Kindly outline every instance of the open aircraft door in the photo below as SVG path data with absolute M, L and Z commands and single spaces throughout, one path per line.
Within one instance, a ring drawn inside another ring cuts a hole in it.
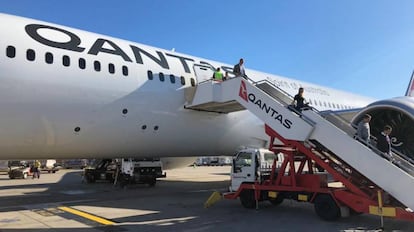
M 213 76 L 214 72 L 214 70 L 210 66 L 198 64 L 194 64 L 193 68 L 194 70 L 195 76 L 197 80 L 197 83 L 203 82 L 207 80 L 211 80 Z

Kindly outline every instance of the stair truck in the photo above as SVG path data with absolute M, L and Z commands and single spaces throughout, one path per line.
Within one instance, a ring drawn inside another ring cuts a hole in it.
M 286 140 L 266 125 L 266 133 L 271 136 L 271 144 L 269 150 L 248 148 L 240 151 L 234 156 L 231 171 L 231 184 L 229 188 L 230 192 L 222 193 L 225 199 L 239 199 L 244 208 L 258 208 L 259 202 L 268 201 L 274 205 L 279 205 L 286 199 L 297 200 L 295 201 L 313 203 L 316 214 L 324 220 L 331 221 L 335 220 L 342 216 L 353 214 L 368 213 L 376 215 L 385 216 L 414 221 L 414 213 L 390 195 L 350 166 L 320 146 L 311 143 L 307 144 L 296 141 Z M 283 145 L 274 145 L 275 139 L 282 141 Z M 329 179 L 335 181 L 327 183 Z

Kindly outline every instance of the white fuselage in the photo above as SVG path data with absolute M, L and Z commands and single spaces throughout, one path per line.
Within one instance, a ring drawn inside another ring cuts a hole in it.
M 135 43 L 35 20 L 0 14 L 0 110 L 0 159 L 119 157 L 146 156 L 164 157 L 214 155 L 229 155 L 242 146 L 262 147 L 267 140 L 263 127 L 263 123 L 247 111 L 225 114 L 210 113 L 189 110 L 184 108 L 186 101 L 186 89 L 191 88 L 192 83 L 203 81 L 202 77 L 195 75 L 193 65 L 200 64 L 228 69 L 233 66 Z M 313 106 L 321 110 L 331 109 L 335 110 L 362 107 L 374 100 L 291 79 L 246 69 L 247 76 L 255 80 L 268 79 L 293 96 L 299 86 L 305 87 L 305 98 L 310 99 Z M 164 76 L 164 82 L 160 76 L 161 72 Z M 148 78 L 151 71 L 153 79 Z

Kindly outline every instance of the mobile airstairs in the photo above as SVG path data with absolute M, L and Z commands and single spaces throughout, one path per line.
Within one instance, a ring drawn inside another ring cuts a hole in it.
M 212 81 L 206 81 L 198 84 L 187 95 L 186 109 L 222 113 L 229 113 L 242 110 L 248 110 L 262 120 L 265 124 L 266 132 L 271 138 L 270 149 L 277 153 L 281 152 L 285 154 L 285 159 L 280 169 L 274 169 L 273 174 L 269 180 L 261 180 L 254 183 L 242 184 L 237 192 L 226 194 L 225 198 L 233 198 L 242 197 L 243 190 L 252 190 L 256 201 L 263 197 L 263 192 L 275 192 L 300 201 L 306 201 L 314 203 L 322 201 L 319 196 L 328 195 L 339 208 L 346 207 L 352 212 L 367 213 L 409 220 L 414 220 L 414 214 L 411 209 L 414 209 L 414 177 L 411 164 L 399 160 L 397 164 L 392 162 L 372 146 L 367 146 L 354 138 L 355 129 L 333 114 L 323 114 L 311 108 L 300 112 L 293 110 L 289 106 L 292 100 L 291 96 L 269 82 L 265 81 L 254 82 L 238 77 L 219 83 Z M 328 186 L 322 174 L 313 171 L 315 166 L 321 167 L 340 185 L 336 187 Z M 329 202 L 321 206 L 324 211 L 329 211 Z M 321 216 L 325 219 L 333 219 L 333 215 Z M 295 162 L 301 164 L 297 168 Z M 309 168 L 305 171 L 306 164 Z

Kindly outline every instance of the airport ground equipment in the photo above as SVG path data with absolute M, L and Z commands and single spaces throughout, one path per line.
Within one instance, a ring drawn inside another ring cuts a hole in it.
M 9 170 L 8 173 L 10 179 L 14 179 L 18 178 L 25 179 L 29 177 L 29 176 L 33 176 L 32 168 L 31 168 L 29 163 L 23 162 L 19 160 L 14 160 L 16 161 L 8 161 Z
M 155 158 L 142 158 L 138 159 L 128 158 L 123 158 L 115 160 L 109 159 L 104 159 L 99 162 L 93 167 L 89 167 L 84 169 L 84 178 L 88 183 L 92 183 L 96 181 L 106 181 L 123 186 L 130 184 L 140 183 L 147 184 L 150 186 L 155 186 L 157 178 L 166 177 L 166 173 L 162 173 L 162 164 L 160 160 Z
M 289 105 L 292 101 L 291 96 L 268 81 L 254 82 L 238 77 L 219 83 L 209 81 L 197 84 L 192 92 L 188 92 L 188 103 L 184 108 L 199 111 L 215 112 L 223 114 L 246 109 L 264 121 L 266 133 L 270 136 L 269 150 L 277 154 L 283 154 L 283 161 L 278 168 L 276 158 L 270 172 L 265 173 L 258 169 L 260 158 L 251 156 L 251 165 L 242 172 L 254 179 L 241 182 L 237 191 L 232 183 L 232 192 L 223 195 L 228 199 L 239 198 L 244 206 L 250 208 L 257 206 L 259 201 L 268 200 L 274 204 L 280 204 L 284 198 L 313 203 L 317 214 L 325 220 L 334 220 L 348 212 L 367 213 L 409 220 L 414 220 L 414 196 L 414 181 L 412 164 L 401 159 L 396 162 L 390 162 L 389 158 L 371 146 L 364 144 L 353 138 L 355 131 L 348 123 L 343 121 L 334 114 L 323 114 L 310 107 L 300 112 L 293 110 Z M 237 158 L 233 163 L 233 172 L 238 173 L 236 162 Z M 334 187 L 329 183 L 329 179 L 340 184 Z M 315 167 L 319 167 L 319 171 L 315 171 Z
M 110 159 L 103 159 L 101 160 L 96 160 L 96 161 L 95 165 L 91 166 L 85 168 L 83 174 L 83 179 L 88 183 L 93 183 L 97 181 L 105 181 L 113 183 L 114 182 L 118 167 L 114 160 Z
M 41 164 L 40 170 L 43 171 L 47 171 L 49 173 L 55 173 L 55 172 L 60 170 L 61 167 L 57 164 L 56 160 L 52 159 L 49 159 L 45 160 L 40 160 Z

